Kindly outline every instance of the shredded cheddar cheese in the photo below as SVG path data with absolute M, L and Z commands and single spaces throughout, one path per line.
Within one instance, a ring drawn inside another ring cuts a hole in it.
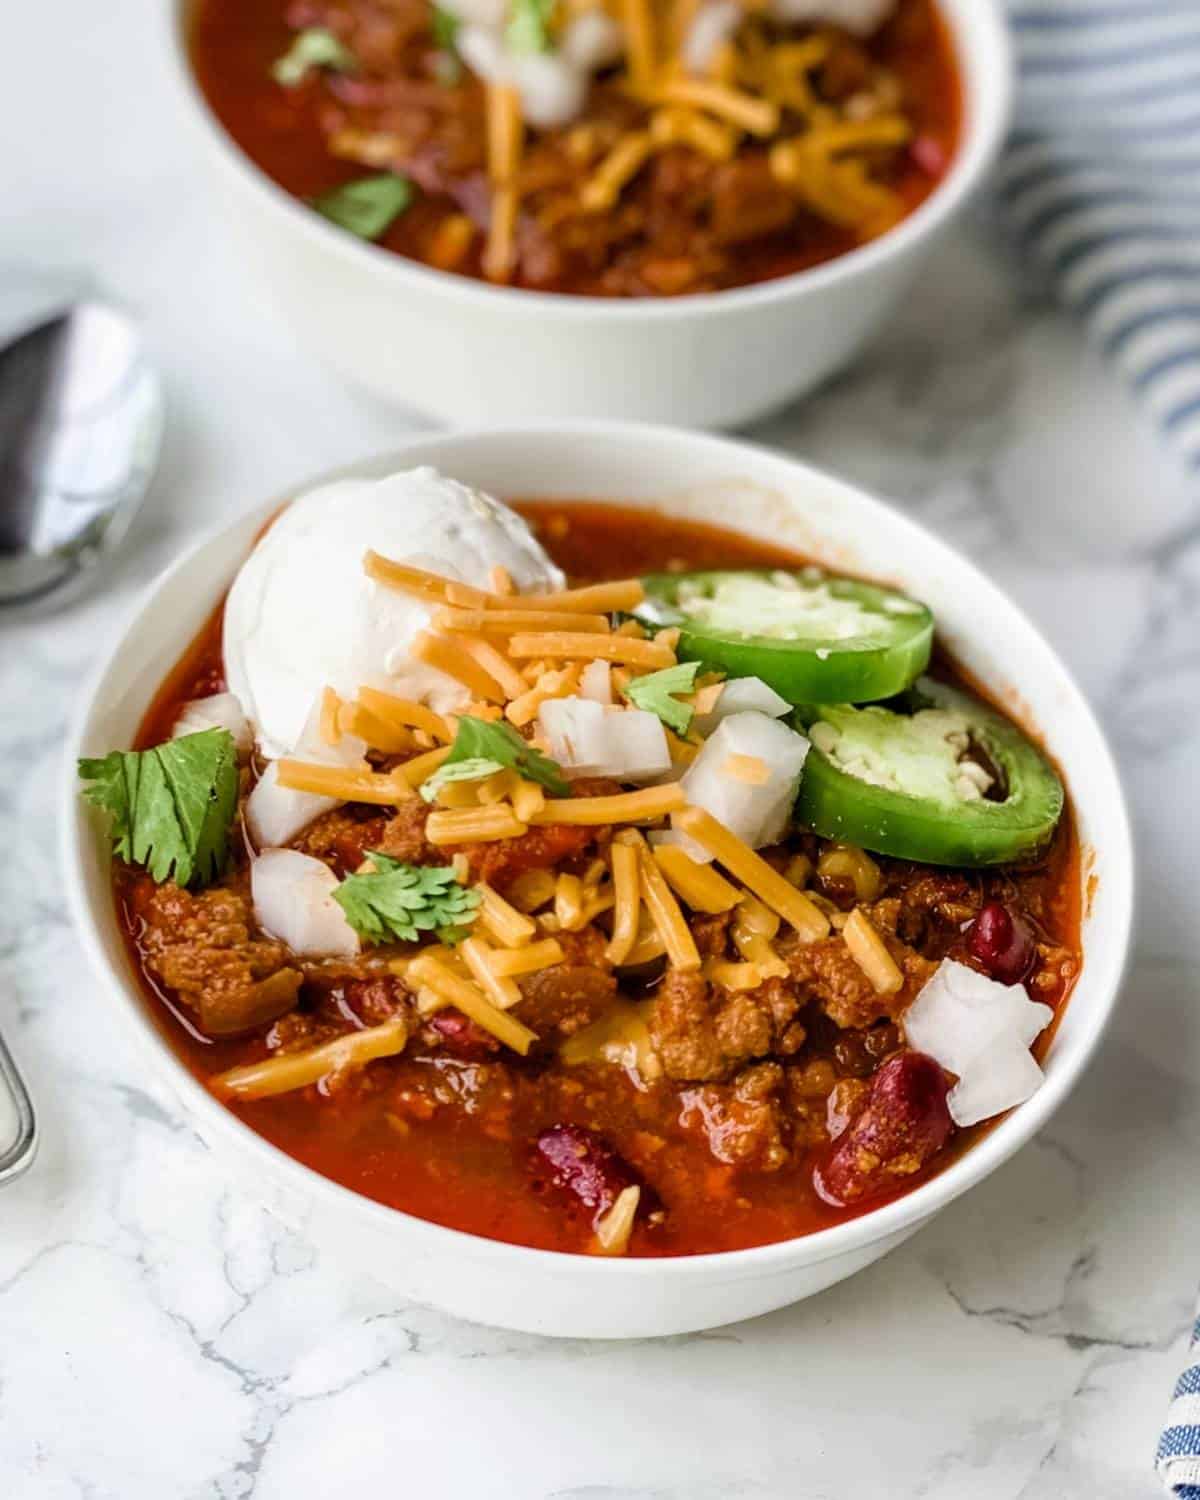
M 739 891 L 709 865 L 701 864 L 691 858 L 684 849 L 677 845 L 658 844 L 653 847 L 654 857 L 668 883 L 679 897 L 693 910 L 708 914 L 715 914 L 732 909 L 739 901 Z
M 565 956 L 562 948 L 556 939 L 549 938 L 515 949 L 491 950 L 490 965 L 494 973 L 502 977 L 516 977 L 540 971 L 562 962 Z
M 746 754 L 732 753 L 725 758 L 720 768 L 722 774 L 731 779 L 747 785 L 758 787 L 767 785 L 772 777 L 770 767 L 759 757 Z
M 529 820 L 535 825 L 560 824 L 579 826 L 597 826 L 657 819 L 684 807 L 686 799 L 679 783 L 668 783 L 661 786 L 626 793 L 565 799 L 547 799 L 545 807 Z
M 623 188 L 641 169 L 653 152 L 655 144 L 650 132 L 630 132 L 624 136 L 602 160 L 580 190 L 580 202 L 585 209 L 592 212 L 602 212 L 612 207 Z
M 515 907 L 485 882 L 480 882 L 476 888 L 480 895 L 479 920 L 484 928 L 499 942 L 506 947 L 518 947 L 528 943 L 537 933 L 536 923 L 527 915 Z M 550 871 L 539 872 L 548 876 L 553 886 L 554 877 Z
M 338 721 L 339 713 L 342 706 L 342 699 L 332 687 L 326 686 L 322 691 L 319 727 L 320 737 L 325 744 L 332 746 L 337 744 L 341 738 L 341 731 Z
M 644 587 L 640 579 L 633 578 L 585 586 L 552 594 L 534 594 L 522 596 L 522 605 L 567 613 L 614 612 L 631 610 L 645 599 Z
M 412 700 L 401 698 L 368 686 L 364 686 L 359 689 L 358 697 L 360 702 L 382 720 L 401 727 L 405 726 L 426 731 L 436 740 L 443 743 L 451 743 L 455 736 L 445 718 L 424 705 Z
M 475 695 L 487 701 L 503 702 L 506 695 L 497 680 L 476 661 L 458 642 L 427 632 L 419 632 L 412 645 L 411 654 L 414 658 L 447 674 L 464 685 Z
M 406 776 L 335 766 L 313 764 L 289 758 L 284 758 L 276 762 L 279 785 L 292 790 L 307 792 L 344 801 L 360 802 L 384 806 L 393 805 L 415 794 Z
M 904 975 L 888 950 L 880 934 L 860 907 L 856 907 L 848 916 L 842 930 L 842 936 L 851 955 L 878 994 L 885 995 L 895 994 L 903 987 Z
M 537 1036 L 531 1029 L 493 1004 L 476 983 L 459 977 L 441 960 L 423 953 L 412 960 L 408 970 L 410 979 L 429 989 L 444 1003 L 453 1005 L 477 1024 L 520 1055 L 526 1055 Z
M 829 920 L 809 898 L 792 885 L 759 855 L 721 823 L 701 808 L 690 806 L 676 813 L 673 820 L 677 828 L 698 842 L 767 905 L 792 925 L 804 941 L 811 942 L 826 936 L 829 930 Z
M 494 806 L 433 811 L 428 817 L 425 827 L 425 838 L 432 844 L 440 846 L 477 842 L 493 842 L 504 839 L 519 837 L 527 831 L 528 826 L 518 820 L 509 805 L 499 804 Z
M 769 100 L 761 99 L 720 83 L 679 76 L 665 80 L 654 90 L 655 96 L 664 103 L 691 105 L 715 115 L 754 135 L 765 137 L 773 136 L 779 128 L 780 114 L 778 107 Z
M 699 970 L 701 961 L 694 939 L 677 902 L 642 836 L 633 830 L 626 830 L 617 836 L 617 841 L 634 849 L 638 862 L 638 876 L 641 896 L 654 924 L 672 966 L 684 972 Z
M 641 640 L 615 635 L 602 636 L 563 631 L 542 633 L 516 634 L 511 639 L 509 651 L 515 659 L 544 657 L 551 659 L 576 658 L 584 660 L 600 659 L 653 670 L 675 665 L 674 652 L 656 640 Z

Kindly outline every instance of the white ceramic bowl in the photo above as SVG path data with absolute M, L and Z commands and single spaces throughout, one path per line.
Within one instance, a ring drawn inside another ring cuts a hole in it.
M 822 266 L 757 286 L 674 299 L 613 299 L 552 295 L 499 287 L 432 269 L 366 244 L 333 227 L 278 188 L 242 153 L 213 116 L 192 78 L 184 45 L 184 20 L 194 0 L 170 0 L 167 51 L 214 181 L 211 212 L 231 225 L 290 324 L 342 375 L 384 397 L 440 418 L 463 423 L 618 418 L 727 427 L 753 418 L 806 391 L 851 359 L 887 316 L 994 159 L 1008 124 L 1012 69 L 1007 33 L 995 0 L 939 0 L 953 31 L 964 82 L 964 139 L 945 181 L 913 215 L 880 239 Z
M 850 485 L 787 458 L 728 440 L 629 424 L 586 424 L 421 436 L 394 454 L 342 472 L 372 476 L 424 462 L 506 497 L 608 499 L 724 524 L 797 549 L 827 564 L 895 582 L 930 604 L 943 638 L 965 666 L 1041 733 L 1066 774 L 1086 853 L 1083 877 L 1088 883 L 1084 968 L 1049 1052 L 1043 1088 L 936 1178 L 877 1211 L 807 1237 L 749 1250 L 667 1260 L 605 1260 L 527 1249 L 473 1237 L 385 1208 L 321 1177 L 275 1149 L 221 1106 L 177 1061 L 149 1016 L 115 920 L 103 829 L 79 798 L 73 759 L 127 745 L 157 687 L 221 597 L 279 496 L 197 545 L 156 583 L 86 693 L 70 742 L 63 800 L 65 882 L 79 931 L 106 998 L 136 1031 L 203 1137 L 242 1173 L 249 1192 L 261 1197 L 290 1192 L 309 1231 L 348 1267 L 367 1270 L 406 1294 L 474 1320 L 549 1334 L 610 1337 L 666 1334 L 706 1328 L 758 1314 L 808 1296 L 874 1261 L 1005 1160 L 1046 1122 L 1081 1074 L 1113 1007 L 1130 934 L 1133 860 L 1121 789 L 1101 732 L 1066 669 L 1026 618 L 976 569 L 912 521 Z

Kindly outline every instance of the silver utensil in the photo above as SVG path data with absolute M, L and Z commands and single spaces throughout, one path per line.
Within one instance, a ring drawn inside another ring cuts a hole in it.
M 161 382 L 147 357 L 139 327 L 127 314 L 70 284 L 49 285 L 43 282 L 15 289 L 10 282 L 0 294 L 0 606 L 66 599 L 98 561 L 118 546 L 145 493 L 158 461 L 164 410 Z
M 0 607 L 64 601 L 121 541 L 145 494 L 157 464 L 165 406 L 159 377 L 147 358 L 139 328 L 125 313 L 101 300 L 77 282 L 5 273 L 0 279 Z M 19 1175 L 31 1165 L 37 1148 L 37 1124 L 31 1100 L 9 1052 L 0 1037 L 0 1186 Z
M 0 1039 L 0 1187 L 19 1176 L 33 1163 L 38 1141 L 36 1120 L 28 1093 L 1 1036 Z

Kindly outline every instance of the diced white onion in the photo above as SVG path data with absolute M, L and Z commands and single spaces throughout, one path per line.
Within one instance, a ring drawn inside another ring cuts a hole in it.
M 707 0 L 697 11 L 687 30 L 681 49 L 681 59 L 686 70 L 693 75 L 704 75 L 708 73 L 719 50 L 735 33 L 745 14 L 741 6 L 734 0 Z
M 251 868 L 251 889 L 256 919 L 262 929 L 288 946 L 296 955 L 352 957 L 359 951 L 359 939 L 332 894 L 340 882 L 323 862 L 294 850 L 270 848 L 253 861 Z
M 581 673 L 579 697 L 610 706 L 613 700 L 610 663 L 600 660 L 595 660 L 588 663 Z
M 511 81 L 511 62 L 500 37 L 496 32 L 480 24 L 469 23 L 461 26 L 455 40 L 455 48 L 462 59 L 474 74 L 485 81 L 497 84 L 504 84 Z
M 1043 1074 L 1027 1049 L 1054 1016 L 1050 1006 L 1030 1001 L 1022 985 L 1006 986 L 955 960 L 944 960 L 904 1015 L 904 1031 L 910 1047 L 928 1054 L 961 1080 L 950 1096 L 951 1115 L 959 1125 L 975 1122 L 1025 1101 L 1040 1083 Z
M 247 828 L 256 847 L 264 849 L 288 844 L 317 818 L 341 805 L 336 799 L 283 787 L 278 784 L 278 762 L 270 762 L 252 790 L 245 804 L 245 817 Z
M 1043 1081 L 1042 1070 L 1025 1045 L 1011 1033 L 1005 1033 L 984 1058 L 977 1061 L 947 1095 L 947 1106 L 951 1117 L 958 1126 L 965 1127 L 997 1115 L 1024 1102 L 1035 1093 Z
M 585 73 L 592 73 L 617 61 L 623 53 L 624 47 L 623 33 L 618 22 L 603 9 L 594 8 L 574 17 L 564 28 L 560 45 L 560 52 L 565 61 L 573 67 Z
M 271 761 L 246 800 L 245 815 L 247 828 L 256 846 L 261 849 L 287 844 L 317 818 L 341 805 L 340 800 L 279 786 L 277 762 Z M 295 758 L 317 764 L 355 768 L 363 767 L 367 746 L 361 738 L 345 734 L 333 745 L 326 743 L 320 733 L 321 706 L 318 699 L 311 711 L 295 748 Z
M 643 710 L 617 709 L 587 698 L 573 696 L 545 701 L 539 711 L 539 729 L 549 742 L 551 756 L 561 764 L 568 776 L 611 776 L 626 782 L 648 781 L 671 770 L 669 750 L 663 726 L 656 716 Z
M 670 774 L 672 767 L 669 748 L 662 722 L 653 714 L 643 709 L 605 709 L 611 739 L 614 745 L 613 764 L 618 768 L 609 773 L 620 779 L 636 782 L 652 780 Z
M 948 959 L 942 961 L 904 1016 L 904 1026 L 909 1045 L 932 1056 L 948 1070 L 960 1075 L 1002 1032 L 1012 1032 L 1027 1049 L 1054 1016 L 1049 1006 L 1030 1001 L 1022 985 L 1006 986 L 967 965 Z
M 689 803 L 703 808 L 755 850 L 777 842 L 786 829 L 809 745 L 808 739 L 774 719 L 757 712 L 740 712 L 721 720 L 681 780 Z M 730 776 L 723 768 L 732 754 L 759 758 L 770 771 L 768 782 L 758 787 Z
M 695 726 L 702 735 L 709 735 L 721 720 L 735 713 L 754 710 L 776 720 L 790 712 L 791 705 L 757 676 L 731 679 L 725 683 L 712 710 L 695 718 Z
M 588 75 L 554 53 L 546 52 L 510 57 L 509 63 L 513 82 L 519 91 L 524 119 L 535 128 L 550 129 L 564 126 L 578 116 L 583 107 L 588 87 Z
M 225 692 L 186 702 L 172 731 L 172 739 L 220 727 L 233 735 L 239 755 L 249 754 L 253 741 L 252 731 L 238 699 L 233 693 Z

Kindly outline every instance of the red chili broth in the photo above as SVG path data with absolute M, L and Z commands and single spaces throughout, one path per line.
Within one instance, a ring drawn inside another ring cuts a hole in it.
M 370 1065 L 397 1082 L 365 1094 L 353 1089 L 319 1100 L 313 1088 L 231 1108 L 245 1123 L 297 1161 L 371 1199 L 434 1222 L 490 1238 L 547 1249 L 577 1251 L 586 1247 L 587 1234 L 557 1201 L 531 1190 L 526 1145 L 551 1119 L 538 1109 L 512 1119 L 510 1137 L 489 1138 L 458 1110 L 446 1109 L 400 1136 L 387 1117 L 407 1069 L 425 1065 L 403 1059 Z M 779 1172 L 742 1174 L 714 1160 L 697 1137 L 666 1147 L 658 1189 L 670 1209 L 664 1227 L 634 1231 L 632 1255 L 665 1256 L 740 1249 L 803 1235 L 860 1216 L 940 1173 L 991 1126 L 968 1129 L 900 1191 L 847 1210 L 820 1201 L 811 1184 L 811 1161 L 804 1154 Z M 803 566 L 809 558 L 711 526 L 616 505 L 572 502 L 516 504 L 574 584 L 675 567 Z M 144 974 L 138 961 L 135 919 L 123 905 L 126 937 L 155 1022 L 179 1060 L 200 1080 L 267 1054 L 260 1039 L 215 1041 L 205 1038 Z M 139 749 L 165 740 L 184 700 L 224 688 L 219 608 L 156 695 L 138 731 Z M 1080 850 L 1068 807 L 1045 867 L 1056 939 L 1078 951 L 1081 914 Z M 662 1125 L 662 1087 L 641 1093 L 629 1082 L 612 1089 L 613 1069 L 606 1069 L 606 1132 L 618 1147 L 629 1132 Z M 943 653 L 937 673 L 971 685 Z M 447 1060 L 443 1066 L 448 1079 L 475 1065 Z M 1069 983 L 1055 1005 L 1060 1016 L 1071 988 Z M 688 1193 L 671 1193 L 670 1184 L 687 1182 Z M 1041 1055 L 1052 1033 L 1048 1028 L 1036 1050 Z

